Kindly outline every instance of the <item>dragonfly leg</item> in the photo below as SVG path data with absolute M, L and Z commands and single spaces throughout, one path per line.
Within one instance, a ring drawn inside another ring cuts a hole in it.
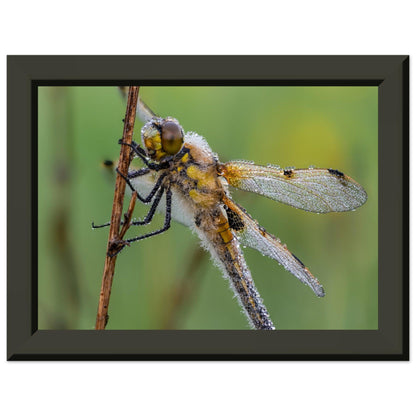
M 153 197 L 154 196 L 161 185 L 163 180 L 167 174 L 168 173 L 162 173 L 159 177 L 154 187 L 147 197 L 143 197 L 141 196 L 137 193 L 137 197 L 141 202 L 146 203 L 150 202 Z M 137 192 L 134 188 L 131 183 L 129 177 L 124 176 L 116 167 L 116 172 L 125 180 L 127 184 L 133 192 Z
M 126 246 L 131 244 L 130 243 L 148 238 L 158 234 L 160 234 L 166 231 L 170 228 L 171 220 L 171 215 L 172 193 L 169 187 L 166 190 L 166 212 L 164 226 L 160 229 L 140 236 L 125 240 L 121 243 L 125 244 L 121 246 L 121 248 L 114 253 L 108 254 L 111 258 L 116 255 L 122 251 Z M 163 192 L 161 192 L 160 198 L 162 196 Z M 162 191 L 166 189 L 162 188 Z
M 136 226 L 149 224 L 150 223 L 161 200 L 164 190 L 164 188 L 160 188 L 160 189 L 154 200 L 150 209 L 145 218 L 141 221 L 133 221 L 129 224 Z M 110 226 L 111 222 L 109 222 L 99 225 L 95 225 L 93 221 L 92 226 L 93 229 L 103 228 L 109 226 Z M 124 221 L 121 221 L 120 225 L 124 225 Z
M 92 229 L 104 228 L 105 227 L 110 226 L 111 222 L 109 222 L 99 225 L 95 225 L 93 221 L 92 223 Z
M 148 168 L 141 168 L 141 169 L 130 171 L 129 171 L 127 176 L 129 179 L 133 179 L 137 177 L 142 176 L 150 172 L 150 169 Z
M 160 234 L 166 231 L 170 228 L 171 220 L 172 193 L 169 187 L 166 190 L 166 211 L 164 224 L 162 228 L 160 229 L 143 235 L 126 240 L 125 241 L 127 244 L 133 242 L 147 238 L 155 235 Z M 164 188 L 162 188 L 162 192 L 159 193 L 158 196 L 160 195 L 159 202 L 163 194 Z M 148 215 L 153 216 L 154 212 L 151 214 L 152 208 Z M 157 204 L 154 209 L 156 211 Z M 146 220 L 146 219 L 142 221 L 144 222 Z
M 149 224 L 151 221 L 160 202 L 164 192 L 164 188 L 162 187 L 161 187 L 155 198 L 149 211 L 145 218 L 141 221 L 133 221 L 132 220 L 131 225 L 142 225 Z
M 119 144 L 128 146 L 133 150 L 136 155 L 140 157 L 140 158 L 147 167 L 152 170 L 158 171 L 163 168 L 165 168 L 166 167 L 156 163 L 150 162 L 148 161 L 146 153 L 142 147 L 138 144 L 135 142 L 129 143 L 123 142 L 120 138 L 119 143 Z

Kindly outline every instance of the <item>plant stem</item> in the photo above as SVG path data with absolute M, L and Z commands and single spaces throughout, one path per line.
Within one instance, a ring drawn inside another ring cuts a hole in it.
M 126 230 L 123 226 L 123 235 L 119 234 L 126 183 L 122 176 L 117 175 L 116 181 L 111 220 L 107 249 L 104 268 L 95 329 L 100 330 L 104 330 L 108 321 L 108 310 L 112 284 L 117 256 L 117 253 L 120 247 L 122 238 Z M 129 89 L 122 141 L 131 145 L 135 120 L 139 89 L 139 86 L 130 86 Z M 121 147 L 118 168 L 123 175 L 127 177 L 130 160 L 130 147 L 125 145 Z M 129 211 L 127 215 L 131 218 L 130 208 L 134 208 L 136 196 L 133 193 L 134 202 L 130 202 Z

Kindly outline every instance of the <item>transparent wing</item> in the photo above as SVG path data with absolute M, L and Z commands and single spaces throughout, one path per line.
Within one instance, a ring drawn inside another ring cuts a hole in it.
M 280 169 L 276 167 L 255 165 L 249 162 L 239 161 L 232 161 L 220 165 L 220 172 L 231 186 L 265 196 L 279 202 L 308 211 L 320 213 L 335 212 L 354 210 L 364 204 L 368 197 L 362 186 L 343 173 L 333 169 Z
M 143 122 L 147 122 L 156 117 L 158 116 L 139 98 L 139 100 L 137 108 L 137 113 Z
M 140 97 L 139 98 L 139 99 L 137 107 L 137 113 L 139 117 L 143 122 L 147 122 L 154 118 L 158 116 L 142 101 Z M 122 86 L 124 87 L 119 87 L 119 91 L 120 91 L 124 99 L 126 99 L 129 88 L 130 87 Z
M 241 243 L 255 249 L 280 263 L 284 268 L 295 276 L 303 283 L 310 287 L 318 297 L 323 297 L 325 294 L 323 287 L 304 264 L 293 254 L 287 249 L 286 245 L 282 244 L 280 240 L 267 232 L 253 219 L 246 213 L 244 209 L 227 197 L 223 198 L 230 226 Z

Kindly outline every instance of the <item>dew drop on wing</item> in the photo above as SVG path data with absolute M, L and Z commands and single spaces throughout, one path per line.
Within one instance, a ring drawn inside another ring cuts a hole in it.
M 280 165 L 279 165 L 268 163 L 266 166 L 270 168 L 275 168 L 273 169 L 281 170 L 281 169 Z

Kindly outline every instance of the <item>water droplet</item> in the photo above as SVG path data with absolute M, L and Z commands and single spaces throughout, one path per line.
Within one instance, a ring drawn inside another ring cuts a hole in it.
M 280 165 L 272 164 L 268 163 L 266 166 L 270 168 L 277 169 L 277 170 L 281 170 L 281 169 Z

